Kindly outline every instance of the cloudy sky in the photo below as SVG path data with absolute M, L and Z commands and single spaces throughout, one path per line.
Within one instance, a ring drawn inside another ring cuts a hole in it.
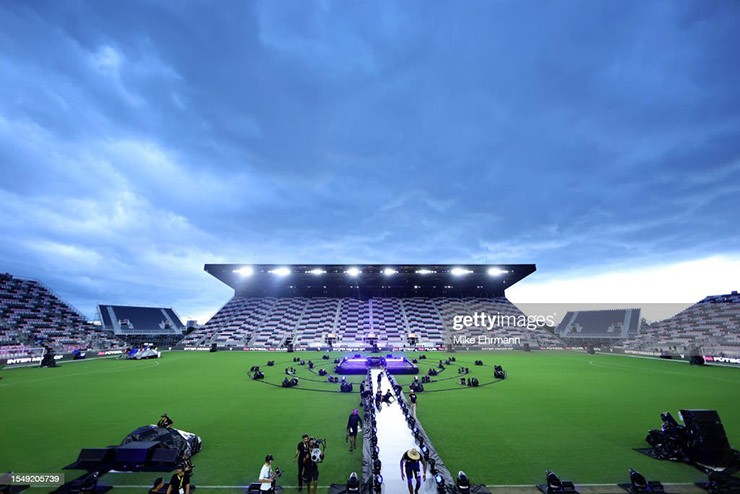
M 172 306 L 183 317 L 205 320 L 230 298 L 231 290 L 203 271 L 204 263 L 536 263 L 539 271 L 509 291 L 513 301 L 686 302 L 740 288 L 740 3 L 736 1 L 405 1 L 401 2 L 309 1 L 39 1 L 0 2 L 0 272 L 41 280 L 91 318 L 98 303 Z

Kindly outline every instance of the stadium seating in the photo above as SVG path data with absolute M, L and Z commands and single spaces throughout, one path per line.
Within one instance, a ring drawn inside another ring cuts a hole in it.
M 14 347 L 17 351 L 18 345 L 37 347 L 42 343 L 47 345 L 59 353 L 70 352 L 79 348 L 107 349 L 125 346 L 124 342 L 93 324 L 88 322 L 85 317 L 38 281 L 19 278 L 3 273 L 0 277 L 0 345 Z
M 186 328 L 172 308 L 110 305 L 98 305 L 98 311 L 104 330 L 111 332 L 133 345 L 137 346 L 146 343 L 162 347 L 174 345 L 182 339 Z
M 641 320 L 640 309 L 609 309 L 605 310 L 575 311 L 569 311 L 555 330 L 555 334 L 568 343 L 576 345 L 590 344 L 595 345 L 611 345 L 625 340 L 638 334 Z
M 523 316 L 522 312 L 505 298 L 488 299 L 468 298 L 464 299 L 415 297 L 411 298 L 372 298 L 368 300 L 320 297 L 314 298 L 289 297 L 283 298 L 247 298 L 235 296 L 226 304 L 201 328 L 188 335 L 180 344 L 186 346 L 207 346 L 215 343 L 220 346 L 247 346 L 255 348 L 272 348 L 284 346 L 288 340 L 297 348 L 311 348 L 326 346 L 326 335 L 334 335 L 336 345 L 350 347 L 366 345 L 369 334 L 374 336 L 381 347 L 403 346 L 409 344 L 409 335 L 416 335 L 416 346 L 437 347 L 449 344 L 455 315 L 477 312 Z M 532 329 L 508 326 L 498 326 L 494 328 L 497 337 L 517 338 L 535 348 L 564 346 L 555 336 L 541 328 Z M 491 333 L 484 328 L 470 328 L 462 332 L 471 335 Z
M 626 342 L 624 346 L 627 350 L 678 353 L 686 353 L 699 349 L 710 350 L 717 353 L 726 353 L 740 357 L 740 295 L 736 291 L 725 295 L 709 296 L 668 319 L 646 325 L 637 335 Z

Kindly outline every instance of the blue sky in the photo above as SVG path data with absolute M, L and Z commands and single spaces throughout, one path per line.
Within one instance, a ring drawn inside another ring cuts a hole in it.
M 230 289 L 202 271 L 204 263 L 537 263 L 539 271 L 510 292 L 514 301 L 694 301 L 706 295 L 740 288 L 740 161 L 740 3 L 733 1 L 567 1 L 244 2 L 74 1 L 1 2 L 0 19 L 0 271 L 41 280 L 91 317 L 98 303 L 165 305 L 202 322 L 230 298 Z

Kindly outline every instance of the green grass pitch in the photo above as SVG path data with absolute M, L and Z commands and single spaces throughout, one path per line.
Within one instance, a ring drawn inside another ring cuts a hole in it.
M 214 353 L 171 352 L 159 360 L 129 361 L 106 359 L 66 363 L 55 369 L 4 369 L 0 387 L 0 472 L 61 472 L 61 467 L 73 462 L 81 448 L 115 445 L 133 429 L 156 421 L 163 411 L 173 418 L 176 427 L 201 435 L 205 447 L 195 458 L 194 484 L 205 486 L 241 486 L 255 480 L 265 454 L 272 453 L 284 472 L 280 485 L 296 486 L 293 453 L 303 432 L 328 439 L 327 457 L 321 468 L 320 485 L 344 482 L 351 471 L 361 471 L 361 451 L 349 452 L 344 437 L 347 416 L 359 401 L 358 393 L 340 393 L 315 372 L 321 367 L 332 370 L 334 360 L 323 360 L 320 353 L 218 352 Z M 493 485 L 542 483 L 546 467 L 577 483 L 614 483 L 627 481 L 627 467 L 664 482 L 692 482 L 704 479 L 701 473 L 686 465 L 656 461 L 631 450 L 645 445 L 647 429 L 659 427 L 661 411 L 676 413 L 681 408 L 717 409 L 733 446 L 740 446 L 740 370 L 720 367 L 693 367 L 681 362 L 568 352 L 492 352 L 444 354 L 428 352 L 426 360 L 419 360 L 422 371 L 452 356 L 457 359 L 419 394 L 418 416 L 452 474 L 462 469 L 477 483 Z M 115 485 L 148 485 L 157 474 L 107 474 L 102 482 Z M 298 368 L 299 387 L 290 390 L 277 387 L 289 365 Z M 457 367 L 468 367 L 484 386 L 477 388 L 461 387 Z M 265 382 L 250 381 L 246 370 L 258 364 L 267 376 Z M 493 383 L 492 364 L 502 364 L 510 378 Z M 313 372 L 291 361 L 296 356 L 317 363 Z M 400 384 L 409 384 L 412 376 L 398 376 Z M 68 480 L 82 473 L 67 471 Z M 361 377 L 352 375 L 349 380 L 359 384 Z M 484 366 L 474 366 L 475 359 L 483 359 Z M 264 365 L 271 359 L 276 361 L 275 368 Z

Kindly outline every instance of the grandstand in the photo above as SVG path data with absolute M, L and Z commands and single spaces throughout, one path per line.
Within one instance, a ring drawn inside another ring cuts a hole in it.
M 103 329 L 112 333 L 131 344 L 153 343 L 159 346 L 172 345 L 181 340 L 186 328 L 172 308 L 111 305 L 100 304 L 98 310 Z
M 555 334 L 568 344 L 575 346 L 611 346 L 626 340 L 637 335 L 640 329 L 641 317 L 639 308 L 637 309 L 622 309 L 579 311 L 569 311 L 555 330 Z
M 382 348 L 442 348 L 452 344 L 452 334 L 496 333 L 499 337 L 516 338 L 516 346 L 545 347 L 562 347 L 562 343 L 550 333 L 540 328 L 505 327 L 452 329 L 455 315 L 479 313 L 523 315 L 521 311 L 505 298 L 504 290 L 536 270 L 535 265 L 400 265 L 392 266 L 370 265 L 355 266 L 343 265 L 289 265 L 205 265 L 205 270 L 234 289 L 234 296 L 201 328 L 190 334 L 180 344 L 184 346 L 216 346 L 238 348 L 319 348 L 334 345 L 340 347 L 366 347 L 375 342 Z
M 650 324 L 632 338 L 625 342 L 625 349 L 635 351 L 646 351 L 660 353 L 681 354 L 698 352 L 717 355 L 724 354 L 740 357 L 740 295 L 736 290 L 729 294 L 709 296 L 668 319 Z
M 113 335 L 102 330 L 90 322 L 79 312 L 38 281 L 18 278 L 6 273 L 0 275 L 0 348 L 4 354 L 21 354 L 27 349 L 44 344 L 59 353 L 66 353 L 74 350 L 87 348 L 104 349 L 119 347 L 124 343 Z

